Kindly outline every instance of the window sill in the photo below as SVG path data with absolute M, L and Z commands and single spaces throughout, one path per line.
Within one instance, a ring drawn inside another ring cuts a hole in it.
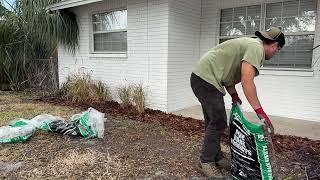
M 96 58 L 125 58 L 129 57 L 127 55 L 127 53 L 113 53 L 115 54 L 109 53 L 91 53 L 90 52 L 89 57 Z
M 312 77 L 314 75 L 314 71 L 311 69 L 300 69 L 282 68 L 262 68 L 260 72 L 261 75 L 267 75 L 284 76 L 293 76 L 308 77 Z

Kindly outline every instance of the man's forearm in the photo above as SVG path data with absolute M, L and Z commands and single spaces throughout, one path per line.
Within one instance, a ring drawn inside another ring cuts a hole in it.
M 230 95 L 237 93 L 236 88 L 235 90 L 235 85 L 231 86 L 227 86 L 225 87 L 227 91 Z
M 248 80 L 245 79 L 241 81 L 241 82 L 243 89 L 245 95 L 248 101 L 252 107 L 253 109 L 257 109 L 261 107 L 261 105 L 258 99 L 257 94 L 256 87 L 253 80 L 250 79 Z

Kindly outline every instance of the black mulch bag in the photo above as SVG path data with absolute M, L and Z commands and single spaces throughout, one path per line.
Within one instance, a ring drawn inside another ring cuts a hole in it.
M 233 105 L 230 116 L 230 139 L 231 143 L 230 147 L 231 153 L 231 172 L 233 179 L 240 180 L 275 180 L 277 175 L 274 159 L 274 151 L 271 137 L 267 130 L 265 125 L 261 124 L 255 124 L 250 122 L 244 117 L 239 105 Z

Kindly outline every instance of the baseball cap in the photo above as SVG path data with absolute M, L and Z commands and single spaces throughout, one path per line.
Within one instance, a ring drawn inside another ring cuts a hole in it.
M 282 48 L 284 46 L 285 42 L 285 37 L 283 33 L 282 32 L 280 27 L 272 27 L 264 31 L 256 31 L 255 34 L 258 37 L 262 40 L 267 40 L 271 41 L 278 42 L 278 45 Z

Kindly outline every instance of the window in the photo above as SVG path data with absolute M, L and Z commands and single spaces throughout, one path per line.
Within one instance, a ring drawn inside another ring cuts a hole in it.
M 222 36 L 221 39 L 230 39 L 230 36 L 236 36 L 253 35 L 255 31 L 260 29 L 261 13 L 261 6 L 259 5 L 255 5 L 257 6 L 240 7 L 236 8 L 224 9 L 221 10 L 220 36 Z
M 267 4 L 266 9 L 266 20 L 265 27 L 266 29 L 272 26 L 278 26 L 282 27 L 286 35 L 286 44 L 283 49 L 270 61 L 266 61 L 265 66 L 273 67 L 306 68 L 311 68 L 312 62 L 312 50 L 314 42 L 314 37 L 316 17 L 316 10 L 317 4 L 315 0 L 296 0 L 292 1 L 289 1 L 278 3 Z
M 116 53 L 125 53 L 127 50 L 127 10 L 119 10 L 121 11 L 116 11 L 104 13 L 96 14 L 92 15 L 93 31 L 93 52 Z
M 257 30 L 263 30 L 273 26 L 281 27 L 286 37 L 286 44 L 282 50 L 274 57 L 269 61 L 265 61 L 264 67 L 287 68 L 311 68 L 312 64 L 312 55 L 313 53 L 312 48 L 314 44 L 317 2 L 316 0 L 293 0 L 291 1 L 287 1 L 276 3 L 269 3 L 260 5 L 225 9 L 221 9 L 220 32 L 220 42 L 237 37 L 246 36 L 254 36 L 254 32 Z

